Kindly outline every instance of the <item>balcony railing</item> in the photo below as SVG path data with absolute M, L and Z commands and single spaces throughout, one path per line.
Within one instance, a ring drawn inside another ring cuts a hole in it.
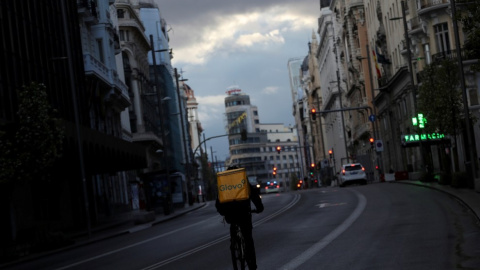
M 116 70 L 110 69 L 100 61 L 91 55 L 89 54 L 84 54 L 84 65 L 86 74 L 91 74 L 96 76 L 110 86 L 115 89 L 115 93 L 111 93 L 117 95 L 121 97 L 123 106 L 125 106 L 125 104 L 129 104 L 129 99 L 128 88 L 126 84 L 121 81 Z
M 457 60 L 457 51 L 455 50 L 450 50 L 442 52 L 432 55 L 432 62 L 439 61 L 446 59 Z M 469 54 L 463 49 L 461 49 L 461 56 L 463 61 L 468 60 L 472 60 L 480 58 L 480 55 L 477 55 Z
M 448 5 L 450 4 L 450 0 L 420 0 L 418 6 L 418 14 L 421 15 L 421 14 L 433 11 L 439 8 L 444 8 Z

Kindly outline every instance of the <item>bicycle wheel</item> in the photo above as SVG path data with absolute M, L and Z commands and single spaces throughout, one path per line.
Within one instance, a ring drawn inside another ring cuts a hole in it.
M 231 244 L 232 260 L 234 268 L 234 270 L 238 270 L 240 265 L 240 269 L 243 270 L 245 269 L 246 262 L 245 255 L 245 241 L 240 228 L 239 226 L 236 226 L 236 232 L 232 240 Z

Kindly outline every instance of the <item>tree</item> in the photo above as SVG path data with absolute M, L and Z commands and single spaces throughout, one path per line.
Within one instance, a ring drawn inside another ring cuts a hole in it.
M 424 129 L 426 133 L 439 133 L 451 135 L 456 142 L 457 135 L 461 133 L 464 121 L 462 95 L 459 86 L 459 79 L 457 65 L 455 62 L 449 59 L 445 59 L 431 64 L 424 68 L 422 76 L 422 83 L 419 89 L 418 105 L 419 109 L 427 120 L 427 123 Z M 454 152 L 455 169 L 458 170 L 458 153 Z M 444 166 L 448 173 L 450 170 L 450 163 L 445 161 Z M 447 160 L 444 156 L 442 160 Z
M 459 88 L 459 82 L 458 71 L 456 63 L 448 58 L 439 62 L 436 62 L 425 67 L 422 76 L 422 83 L 419 89 L 418 104 L 419 112 L 423 113 L 428 122 L 425 128 L 425 132 L 432 133 L 436 132 L 453 135 L 457 135 L 461 129 L 464 117 L 462 113 L 463 104 L 462 99 L 462 95 Z
M 18 97 L 19 105 L 17 114 L 18 120 L 9 131 L 2 131 L 0 134 L 0 165 L 0 184 L 4 184 L 16 181 L 27 181 L 41 178 L 49 167 L 51 167 L 57 158 L 61 156 L 64 135 L 64 131 L 60 124 L 60 120 L 54 117 L 55 112 L 49 104 L 45 85 L 32 82 L 29 86 L 23 86 L 19 91 Z
M 466 54 L 468 58 L 473 59 L 475 58 L 480 59 L 480 47 L 477 45 L 480 44 L 480 0 L 456 0 L 457 12 L 457 20 L 461 22 L 463 32 L 466 37 L 464 45 L 464 49 Z M 480 64 L 476 64 L 472 65 L 472 70 L 480 71 Z

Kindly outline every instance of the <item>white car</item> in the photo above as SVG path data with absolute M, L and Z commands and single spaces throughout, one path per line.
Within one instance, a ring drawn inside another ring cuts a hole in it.
M 278 181 L 268 181 L 265 186 L 264 189 L 264 193 L 268 194 L 269 193 L 279 193 L 281 191 L 281 187 L 280 186 L 277 182 Z
M 348 184 L 355 183 L 359 183 L 363 185 L 367 185 L 367 176 L 365 172 L 365 168 L 359 163 L 348 163 L 350 164 L 346 164 L 342 165 L 342 170 L 340 176 L 340 186 L 344 186 Z

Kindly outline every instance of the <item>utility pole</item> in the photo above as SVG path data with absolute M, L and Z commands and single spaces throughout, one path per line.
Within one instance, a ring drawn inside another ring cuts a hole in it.
M 452 17 L 454 29 L 457 58 L 459 68 L 461 88 L 462 88 L 462 98 L 464 106 L 464 110 L 466 131 L 466 136 L 468 148 L 466 158 L 466 170 L 469 175 L 469 179 L 473 179 L 474 183 L 472 184 L 475 185 L 475 179 L 477 175 L 475 168 L 472 138 L 471 137 L 471 123 L 469 115 L 470 115 L 468 100 L 466 90 L 465 80 L 463 66 L 463 62 L 461 54 L 460 41 L 459 37 L 458 26 L 456 18 L 456 7 L 455 0 L 450 1 L 452 13 Z
M 170 185 L 169 166 L 168 147 L 166 147 L 165 123 L 165 117 L 163 111 L 162 100 L 162 96 L 158 82 L 158 77 L 157 73 L 158 73 L 155 54 L 156 53 L 153 41 L 153 35 L 150 35 L 150 44 L 152 52 L 152 57 L 154 72 L 154 82 L 156 90 L 157 98 L 157 104 L 160 116 L 161 121 L 161 133 L 163 148 L 163 158 L 165 165 L 166 177 L 168 185 Z M 170 196 L 165 199 L 171 199 L 171 196 Z
M 191 184 L 189 168 L 190 168 L 189 158 L 187 150 L 187 146 L 186 141 L 187 135 L 185 131 L 182 103 L 181 98 L 179 84 L 177 69 L 178 68 L 174 68 L 174 74 L 176 82 L 177 96 L 178 101 L 179 109 L 181 124 L 182 138 L 181 138 L 184 151 L 185 161 L 184 159 L 185 164 L 185 168 L 187 184 L 187 191 L 188 193 L 187 200 L 190 206 L 191 204 L 191 196 L 192 188 Z

